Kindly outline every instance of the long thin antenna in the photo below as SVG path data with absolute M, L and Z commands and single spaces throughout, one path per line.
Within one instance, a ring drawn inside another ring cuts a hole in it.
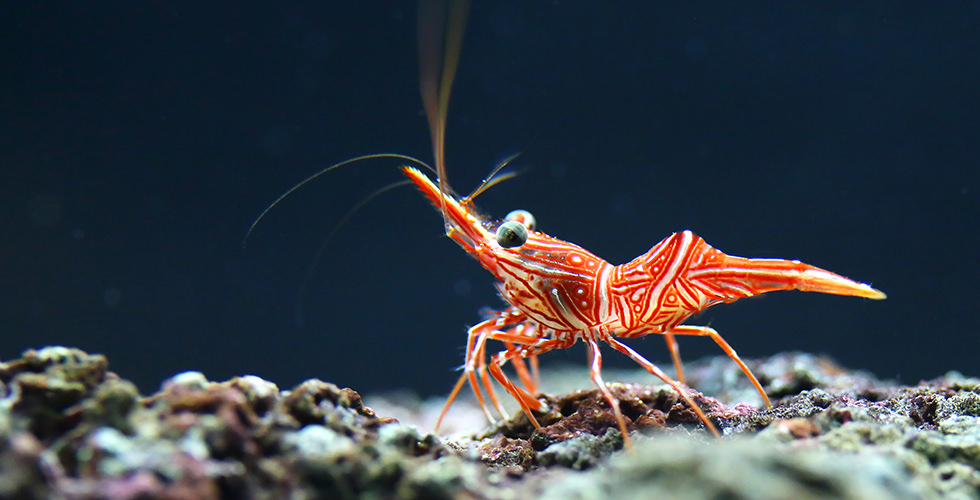
M 519 156 L 520 153 L 516 153 L 502 160 L 490 173 L 473 192 L 466 196 L 464 200 L 471 200 L 493 186 L 499 183 L 517 176 L 519 172 L 508 172 L 498 176 L 497 174 L 512 161 Z
M 270 210 L 280 203 L 285 198 L 300 188 L 324 174 L 337 168 L 364 160 L 380 158 L 394 158 L 408 161 L 434 172 L 436 170 L 426 163 L 416 158 L 410 156 L 394 153 L 380 153 L 360 156 L 343 161 L 329 166 L 311 175 L 293 186 L 277 198 L 262 211 L 256 218 L 249 227 L 243 239 L 243 248 L 247 247 L 247 242 L 254 229 Z
M 465 0 L 422 0 L 419 5 L 418 29 L 420 70 L 420 87 L 423 103 L 428 120 L 440 192 L 446 195 L 450 190 L 447 178 L 444 153 L 445 149 L 445 134 L 450 93 L 458 64 L 469 6 L 469 2 Z M 440 210 L 442 212 L 447 233 L 452 229 L 446 215 L 444 196 L 440 201 Z
M 304 310 L 303 306 L 314 271 L 322 258 L 329 244 L 338 231 L 349 221 L 356 212 L 379 196 L 399 187 L 412 184 L 410 180 L 402 180 L 384 186 L 367 195 L 352 207 L 333 227 L 323 239 L 313 258 L 307 267 L 304 277 L 297 295 L 296 309 L 294 313 L 294 319 L 299 326 L 304 325 Z

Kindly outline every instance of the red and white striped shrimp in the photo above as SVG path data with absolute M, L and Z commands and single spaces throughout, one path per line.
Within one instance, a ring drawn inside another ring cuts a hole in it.
M 480 390 L 481 382 L 491 403 L 501 415 L 506 415 L 492 388 L 488 373 L 516 400 L 534 427 L 540 427 L 533 412 L 547 409 L 536 397 L 536 377 L 529 374 L 522 360 L 530 357 L 536 375 L 536 356 L 583 341 L 589 350 L 591 379 L 612 408 L 625 442 L 629 445 L 629 433 L 618 402 L 601 377 L 600 342 L 622 352 L 673 388 L 712 433 L 719 436 L 717 429 L 682 387 L 683 375 L 675 335 L 709 336 L 737 363 L 770 408 L 772 404 L 755 375 L 713 328 L 681 324 L 688 318 L 712 305 L 777 290 L 798 290 L 881 299 L 886 295 L 870 286 L 795 260 L 751 259 L 726 255 L 687 230 L 671 235 L 631 262 L 615 266 L 581 247 L 537 231 L 530 214 L 516 210 L 502 222 L 489 221 L 477 213 L 471 199 L 484 188 L 469 196 L 458 198 L 449 190 L 444 159 L 445 125 L 451 83 L 457 63 L 467 2 L 446 0 L 439 7 L 423 2 L 419 20 L 423 99 L 429 122 L 438 179 L 435 183 L 415 167 L 405 166 L 402 171 L 443 215 L 446 233 L 498 280 L 497 288 L 509 307 L 469 329 L 464 368 L 442 411 L 437 428 L 465 382 L 469 383 L 487 417 L 494 420 Z M 659 333 L 665 336 L 680 383 L 618 339 L 633 338 Z M 524 388 L 516 386 L 500 368 L 512 360 Z M 491 339 L 503 342 L 506 348 L 486 360 L 486 341 Z
M 683 325 L 684 320 L 712 305 L 777 290 L 800 290 L 884 300 L 886 294 L 864 284 L 798 261 L 734 257 L 717 250 L 689 230 L 673 234 L 631 262 L 615 266 L 579 246 L 547 235 L 516 221 L 490 222 L 476 215 L 468 198 L 457 199 L 440 188 L 414 167 L 402 167 L 403 171 L 446 217 L 448 235 L 497 278 L 500 295 L 512 306 L 469 329 L 464 371 L 443 410 L 440 421 L 467 379 L 486 414 L 492 419 L 479 389 L 481 380 L 493 404 L 503 414 L 487 375 L 487 370 L 518 402 L 534 426 L 539 427 L 532 410 L 545 411 L 544 405 L 531 395 L 537 386 L 522 368 L 518 370 L 527 391 L 512 383 L 500 368 L 508 361 L 540 355 L 553 349 L 568 348 L 581 339 L 590 350 L 590 377 L 612 407 L 624 439 L 628 439 L 626 424 L 615 399 L 601 378 L 600 341 L 625 354 L 673 388 L 698 415 L 707 428 L 717 434 L 717 430 L 676 381 L 620 340 L 656 333 L 665 335 L 679 374 L 681 365 L 674 335 L 710 336 L 741 368 L 769 407 L 770 401 L 754 374 L 716 331 L 710 327 Z M 492 357 L 488 366 L 485 359 L 485 342 L 490 339 L 506 342 L 510 346 Z

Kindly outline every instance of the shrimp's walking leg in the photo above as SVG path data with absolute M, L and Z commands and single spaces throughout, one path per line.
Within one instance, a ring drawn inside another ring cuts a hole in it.
M 602 360 L 599 346 L 595 339 L 589 335 L 585 335 L 584 340 L 588 348 L 590 359 L 590 377 L 594 384 L 602 394 L 613 410 L 622 436 L 626 447 L 632 449 L 631 441 L 629 437 L 629 433 L 626 427 L 625 420 L 620 408 L 619 399 L 615 398 L 604 381 L 601 376 L 601 364 Z
M 537 336 L 537 331 L 535 327 L 525 324 L 521 324 L 504 332 L 496 331 L 491 335 L 491 339 L 503 341 L 507 350 L 515 349 L 515 344 L 525 345 L 534 343 L 541 339 Z M 519 357 L 513 359 L 514 368 L 521 382 L 525 387 L 526 391 L 532 394 L 537 393 L 540 379 L 538 365 L 538 360 L 536 355 L 528 355 L 531 365 L 531 371 L 530 373 L 523 359 Z
M 524 345 L 535 342 L 539 339 L 537 329 L 532 325 L 526 324 L 527 317 L 522 311 L 512 306 L 503 311 L 492 314 L 494 331 L 490 338 L 504 342 L 506 349 L 511 349 L 515 343 Z M 536 356 L 530 356 L 531 368 L 530 374 L 522 358 L 514 359 L 514 367 L 521 381 L 529 393 L 536 393 L 539 382 L 538 361 Z M 509 341 L 508 338 L 515 338 L 517 341 Z M 505 331 L 500 331 L 509 326 L 512 327 Z
M 486 340 L 492 338 L 506 342 L 514 339 L 523 344 L 538 340 L 533 335 L 535 331 L 532 327 L 529 332 L 521 324 L 528 318 L 516 308 L 511 307 L 504 311 L 496 313 L 490 318 L 474 326 L 469 329 L 463 371 L 453 388 L 437 420 L 435 428 L 437 432 L 450 407 L 458 395 L 464 383 L 468 382 L 481 408 L 490 423 L 495 423 L 479 387 L 479 381 L 482 381 L 491 403 L 503 418 L 507 419 L 507 414 L 496 396 L 487 373 L 485 350 Z M 533 393 L 537 388 L 532 382 L 523 364 L 517 369 L 522 381 Z M 512 333 L 512 336 L 496 329 L 512 325 L 518 325 L 508 331 Z M 536 358 L 532 358 L 532 368 L 536 369 Z M 497 339 L 498 334 L 501 338 Z
M 533 390 L 530 392 L 536 393 L 539 386 L 540 388 L 540 375 L 539 364 L 537 356 L 530 356 L 531 372 L 531 378 L 533 386 Z
M 681 387 L 678 383 L 666 375 L 661 369 L 625 344 L 621 343 L 611 336 L 604 336 L 602 340 L 608 343 L 615 349 L 625 354 L 642 366 L 649 372 L 659 378 L 673 389 L 697 415 L 709 430 L 717 437 L 721 437 L 717 429 L 714 425 Z
M 486 353 L 485 342 L 486 338 L 492 338 L 493 330 L 485 327 L 481 333 L 483 339 L 480 344 L 478 352 L 475 357 L 477 365 L 477 371 L 489 398 L 494 407 L 500 415 L 502 419 L 508 419 L 507 414 L 497 397 L 487 374 Z M 480 396 L 479 386 L 471 370 L 470 379 L 470 385 L 482 407 L 486 414 L 487 410 Z M 493 419 L 489 421 L 493 424 Z
M 489 368 L 491 374 L 519 404 L 533 426 L 537 429 L 541 427 L 532 413 L 532 410 L 544 411 L 546 406 L 524 390 L 516 386 L 503 372 L 501 368 L 508 360 L 536 356 L 557 348 L 564 348 L 569 346 L 573 343 L 565 340 L 549 339 L 533 345 L 520 345 L 508 350 L 499 352 L 492 358 Z
M 677 380 L 682 384 L 686 384 L 683 372 L 682 362 L 680 356 L 679 347 L 672 332 L 664 332 L 663 334 L 668 348 L 670 352 L 677 376 Z
M 733 360 L 735 361 L 752 383 L 762 397 L 764 402 L 768 408 L 772 408 L 770 400 L 757 378 L 738 355 L 720 335 L 717 331 L 712 328 L 704 326 L 694 326 L 682 325 L 673 328 L 666 333 L 681 335 L 707 336 L 714 340 L 719 347 Z
M 481 328 L 482 323 L 469 329 L 463 373 L 459 377 L 439 415 L 435 427 L 437 433 L 442 422 L 450 407 L 459 393 L 464 383 L 468 380 L 481 408 L 491 423 L 496 422 L 486 405 L 478 386 L 476 375 L 478 360 L 484 356 L 484 347 L 489 331 Z M 485 360 L 478 365 L 485 366 Z

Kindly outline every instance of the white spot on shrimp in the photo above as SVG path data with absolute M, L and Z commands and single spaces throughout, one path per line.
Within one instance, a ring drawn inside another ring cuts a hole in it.
M 580 295 L 584 294 L 585 293 L 585 289 L 583 288 L 578 288 L 577 290 L 576 288 L 576 293 Z
M 574 264 L 580 264 L 582 261 L 582 257 L 576 254 L 573 254 L 570 259 Z
M 590 267 L 590 268 L 595 266 L 595 262 L 593 260 L 589 260 L 587 263 L 587 266 Z
M 587 301 L 581 301 L 580 304 L 583 307 L 587 307 L 588 304 Z

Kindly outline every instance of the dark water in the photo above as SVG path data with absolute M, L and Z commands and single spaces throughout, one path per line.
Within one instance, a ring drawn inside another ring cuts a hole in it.
M 178 370 L 197 369 L 216 379 L 252 372 L 286 386 L 314 376 L 366 391 L 406 386 L 432 395 L 449 389 L 462 358 L 465 326 L 479 320 L 480 307 L 499 307 L 490 276 L 441 234 L 441 220 L 414 191 L 398 189 L 363 209 L 332 239 L 304 289 L 306 270 L 327 232 L 358 199 L 398 177 L 393 160 L 369 162 L 330 175 L 291 196 L 259 225 L 245 250 L 241 240 L 253 217 L 289 186 L 326 165 L 363 153 L 392 152 L 431 157 L 417 87 L 414 8 L 409 2 L 340 2 L 242 3 L 22 2 L 3 15 L 0 86 L 0 357 L 8 359 L 28 347 L 65 343 L 109 355 L 114 369 L 149 390 Z M 979 375 L 980 335 L 976 324 L 980 214 L 980 3 L 786 2 L 603 3 L 502 1 L 473 6 L 451 111 L 448 142 L 449 178 L 458 191 L 469 192 L 500 158 L 522 151 L 514 165 L 526 173 L 480 196 L 481 207 L 497 217 L 518 206 L 534 212 L 543 229 L 620 264 L 675 231 L 690 228 L 724 251 L 741 256 L 797 258 L 879 287 L 890 295 L 885 302 L 785 292 L 710 309 L 691 323 L 713 325 L 746 358 L 792 349 L 828 353 L 848 365 L 911 382 L 955 369 Z M 706 339 L 681 339 L 687 360 L 720 352 Z M 665 367 L 670 360 L 659 338 L 631 344 Z M 585 362 L 581 349 L 547 356 L 543 362 Z M 627 364 L 609 351 L 606 363 Z

